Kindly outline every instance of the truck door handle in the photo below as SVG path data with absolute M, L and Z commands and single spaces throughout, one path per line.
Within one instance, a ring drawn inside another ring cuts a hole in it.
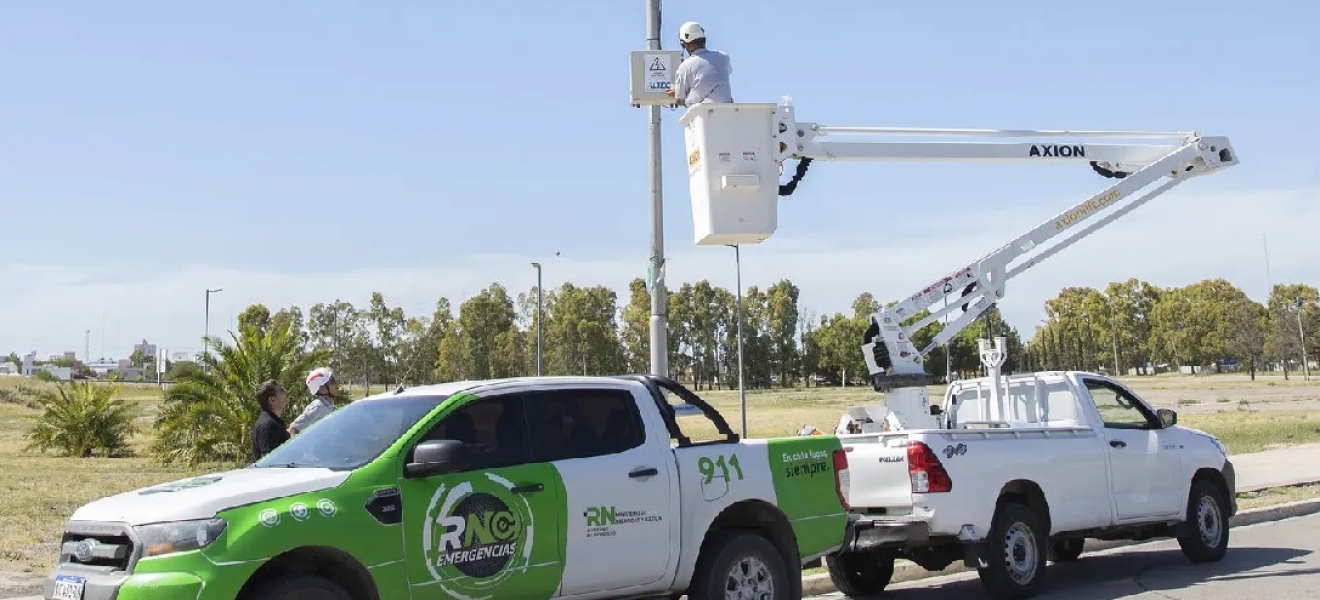
M 522 494 L 543 491 L 545 486 L 541 483 L 532 483 L 518 486 L 511 488 L 511 493 Z
M 653 476 L 658 474 L 658 469 L 653 467 L 631 471 L 628 476 L 635 479 L 637 478 Z
M 1126 447 L 1126 443 L 1121 440 L 1110 440 L 1109 445 L 1114 448 L 1122 448 Z

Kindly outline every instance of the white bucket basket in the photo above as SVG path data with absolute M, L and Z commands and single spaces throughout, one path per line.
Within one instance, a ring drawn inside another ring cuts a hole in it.
M 775 135 L 776 105 L 767 103 L 713 104 L 702 103 L 690 108 L 683 116 L 695 239 L 697 245 L 757 244 L 770 237 L 777 229 L 777 209 L 779 185 L 778 142 Z

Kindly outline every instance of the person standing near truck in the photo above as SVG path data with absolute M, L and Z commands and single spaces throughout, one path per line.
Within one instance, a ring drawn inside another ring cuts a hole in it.
M 261 409 L 252 431 L 252 448 L 251 461 L 255 462 L 291 438 L 282 419 L 283 412 L 287 405 L 287 392 L 277 380 L 268 380 L 260 385 L 256 392 L 256 399 Z
M 291 436 L 295 436 L 304 431 L 314 423 L 336 409 L 335 398 L 339 394 L 338 382 L 330 368 L 326 367 L 320 367 L 311 371 L 306 378 L 305 382 L 308 389 L 314 396 L 313 400 L 307 405 L 303 411 L 291 424 L 288 431 Z
M 730 80 L 732 69 L 729 56 L 721 51 L 711 50 L 706 47 L 706 35 L 703 28 L 697 22 L 686 22 L 679 29 L 679 43 L 689 55 L 677 68 L 673 85 L 666 91 L 667 95 L 680 99 L 680 104 L 690 107 L 703 102 L 733 103 Z

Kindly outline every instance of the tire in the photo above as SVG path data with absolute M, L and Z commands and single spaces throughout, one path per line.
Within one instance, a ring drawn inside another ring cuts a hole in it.
M 829 575 L 837 590 L 848 596 L 873 596 L 881 594 L 891 581 L 894 571 L 895 556 L 891 552 L 874 551 L 870 552 L 842 552 L 824 558 Z
M 977 569 L 980 580 L 985 590 L 996 600 L 1022 600 L 1037 595 L 1046 568 L 1048 539 L 1041 517 L 1027 507 L 1010 501 L 1000 504 L 997 508 L 986 544 L 985 560 L 987 567 Z
M 1223 559 L 1227 551 L 1230 534 L 1230 524 L 1226 514 L 1227 501 L 1219 488 L 1208 480 L 1199 479 L 1192 482 L 1187 508 L 1189 531 L 1176 539 L 1185 556 L 1194 563 L 1216 562 Z
M 798 597 L 796 591 L 800 583 L 795 586 L 783 557 L 771 542 L 757 533 L 741 531 L 713 532 L 714 537 L 710 540 L 694 573 L 687 595 L 690 600 L 724 600 L 727 592 L 743 586 L 743 591 L 761 594 L 769 589 L 771 598 L 775 600 L 787 600 Z
M 253 600 L 353 600 L 348 593 L 332 581 L 318 576 L 306 575 L 297 575 L 278 578 L 261 586 L 249 598 Z
M 1080 557 L 1084 550 L 1085 538 L 1062 538 L 1050 541 L 1048 551 L 1049 561 L 1054 563 L 1071 562 L 1076 560 Z

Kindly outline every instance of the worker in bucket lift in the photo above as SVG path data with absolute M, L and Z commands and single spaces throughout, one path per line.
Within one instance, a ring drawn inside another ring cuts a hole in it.
M 703 28 L 697 22 L 685 22 L 679 29 L 679 43 L 689 55 L 677 68 L 673 85 L 665 92 L 668 96 L 678 98 L 681 105 L 691 106 L 704 102 L 733 103 L 730 79 L 732 69 L 729 56 L 721 51 L 711 50 L 706 47 L 706 35 Z

